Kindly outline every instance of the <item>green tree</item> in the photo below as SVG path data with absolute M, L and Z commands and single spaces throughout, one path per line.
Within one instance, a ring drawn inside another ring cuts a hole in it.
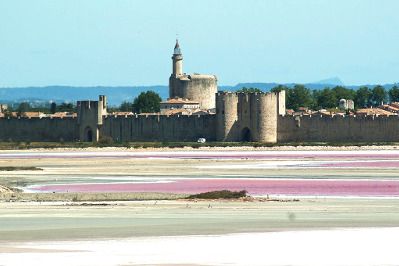
M 332 89 L 332 90 L 334 93 L 337 100 L 338 102 L 340 99 L 353 100 L 355 97 L 356 92 L 354 90 L 346 88 L 346 87 L 341 86 L 337 86 Z
M 319 90 L 315 89 L 317 90 L 312 90 L 312 102 L 311 109 L 315 110 L 319 110 L 321 107 L 318 102 L 319 97 L 321 96 L 321 92 L 323 91 Z
M 399 87 L 395 85 L 389 90 L 389 97 L 391 102 L 399 102 Z
M 125 101 L 123 102 L 122 102 L 119 108 L 120 111 L 125 112 L 132 112 L 133 110 L 133 104 L 126 101 Z
M 368 87 L 364 86 L 362 87 L 361 87 L 356 91 L 354 101 L 355 107 L 358 108 L 358 107 L 363 108 L 369 106 L 371 103 L 371 99 L 372 93 L 370 89 Z
M 318 107 L 323 108 L 332 108 L 337 107 L 339 99 L 338 98 L 336 95 L 336 91 L 334 89 L 326 88 L 322 90 L 321 90 L 319 94 L 316 99 Z
M 57 111 L 60 112 L 76 112 L 76 107 L 71 103 L 65 103 L 65 102 L 61 104 L 57 107 Z
M 27 102 L 23 102 L 21 103 L 20 103 L 17 109 L 17 113 L 19 117 L 20 116 L 27 112 L 31 110 L 31 107 L 29 103 Z
M 141 92 L 139 96 L 135 98 L 133 104 L 133 108 L 134 112 L 139 113 L 148 113 L 159 112 L 160 110 L 160 103 L 162 99 L 161 98 L 156 92 L 152 91 L 149 91 L 145 92 Z
M 242 88 L 237 91 L 237 92 L 246 93 L 253 93 L 257 92 L 259 93 L 263 91 L 258 88 L 257 88 L 249 87 L 251 88 L 243 87 Z
M 283 85 L 277 85 L 277 86 L 271 89 L 270 91 L 273 92 L 281 92 L 283 90 L 287 91 L 288 89 L 288 87 Z
M 386 101 L 387 95 L 387 94 L 384 87 L 380 85 L 378 85 L 374 87 L 372 91 L 372 94 L 371 98 L 373 106 L 379 106 L 381 103 Z
M 286 106 L 291 109 L 298 110 L 299 107 L 311 107 L 313 104 L 313 99 L 311 91 L 303 85 L 296 84 L 293 88 L 292 88 L 287 91 L 286 98 Z

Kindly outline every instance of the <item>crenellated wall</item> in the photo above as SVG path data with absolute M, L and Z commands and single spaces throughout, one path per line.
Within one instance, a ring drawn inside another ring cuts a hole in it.
M 79 133 L 77 122 L 77 118 L 0 118 L 0 141 L 34 141 L 38 142 L 47 141 L 52 141 L 56 142 L 61 141 L 79 141 Z
M 279 116 L 278 123 L 277 137 L 278 142 L 395 142 L 399 141 L 399 116 L 387 116 L 347 117 L 334 116 L 334 117 L 314 115 L 310 116 L 295 117 L 291 116 Z
M 399 142 L 399 116 L 360 116 L 356 117 L 326 116 L 315 115 L 311 116 L 282 116 L 277 114 L 284 112 L 285 107 L 282 102 L 285 95 L 281 93 L 236 93 L 218 92 L 216 96 L 216 115 L 177 115 L 173 116 L 159 115 L 148 115 L 114 116 L 106 114 L 106 96 L 100 96 L 98 101 L 78 101 L 78 117 L 58 118 L 0 118 L 0 141 L 96 141 L 104 137 L 109 137 L 116 141 L 196 141 L 200 138 L 205 138 L 209 141 L 253 141 L 269 143 L 300 142 Z
M 216 96 L 217 135 L 217 140 L 222 141 L 248 141 L 274 143 L 277 142 L 277 118 L 279 112 L 285 112 L 285 104 L 278 104 L 286 96 L 281 93 L 244 93 L 218 92 Z
M 193 115 L 178 115 L 174 116 L 158 115 L 134 115 L 132 116 L 108 116 L 104 117 L 103 124 L 100 129 L 100 136 L 110 137 L 115 141 L 196 141 L 200 138 L 205 138 L 210 141 L 214 141 L 216 138 L 216 115 L 205 115 L 201 116 Z

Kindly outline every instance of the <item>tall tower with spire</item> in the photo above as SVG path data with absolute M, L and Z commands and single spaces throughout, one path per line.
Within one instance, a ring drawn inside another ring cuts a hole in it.
M 169 99 L 178 98 L 182 98 L 197 102 L 198 102 L 201 109 L 210 110 L 215 109 L 216 103 L 215 99 L 215 95 L 217 91 L 217 79 L 215 75 L 193 74 L 189 74 L 183 73 L 183 58 L 178 40 L 177 39 L 172 57 L 173 65 L 173 71 L 169 79 Z
M 183 74 L 183 58 L 178 40 L 176 38 L 176 44 L 174 48 L 174 52 L 172 57 L 173 63 L 173 74 L 175 77 L 179 76 Z

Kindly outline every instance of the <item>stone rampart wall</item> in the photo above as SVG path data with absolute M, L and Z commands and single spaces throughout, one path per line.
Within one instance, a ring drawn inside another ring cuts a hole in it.
M 50 141 L 77 141 L 79 138 L 79 132 L 77 122 L 77 118 L 0 118 L 0 141 Z
M 307 116 L 297 117 L 289 116 L 279 116 L 278 121 L 278 142 L 386 142 L 399 141 L 399 117 L 395 116 L 381 116 L 377 117 L 373 116 L 363 117 L 342 117 L 336 116 L 332 117 L 326 116 Z

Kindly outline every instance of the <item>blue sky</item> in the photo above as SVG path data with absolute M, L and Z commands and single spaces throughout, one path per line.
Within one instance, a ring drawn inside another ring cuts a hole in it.
M 337 76 L 346 84 L 387 83 L 398 82 L 399 75 L 399 1 L 393 0 L 265 0 L 261 1 L 249 0 L 156 1 L 100 0 L 1 0 L 0 5 L 0 87 L 15 86 L 78 85 L 86 86 L 97 85 L 113 86 L 122 85 L 148 85 L 167 84 L 171 69 L 171 57 L 175 39 L 178 33 L 184 58 L 184 72 L 215 73 L 221 85 L 233 85 L 239 82 L 310 82 Z

